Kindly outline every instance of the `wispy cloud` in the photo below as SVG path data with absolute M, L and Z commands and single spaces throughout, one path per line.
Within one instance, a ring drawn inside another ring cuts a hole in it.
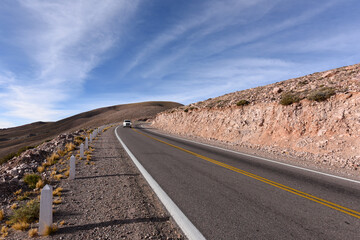
M 14 38 L 25 56 L 31 60 L 33 65 L 31 74 L 34 78 L 24 77 L 20 74 L 11 73 L 4 74 L 0 72 L 0 100 L 3 104 L 4 112 L 0 114 L 0 118 L 15 117 L 26 119 L 30 121 L 40 120 L 54 120 L 65 114 L 67 110 L 59 108 L 58 104 L 70 99 L 72 95 L 81 93 L 84 81 L 92 69 L 105 57 L 107 52 L 119 39 L 121 31 L 114 31 L 114 27 L 118 30 L 123 28 L 136 9 L 138 1 L 119 1 L 115 0 L 97 1 L 93 0 L 71 1 L 59 1 L 25 0 L 19 2 L 21 12 L 33 21 L 30 28 L 20 28 L 18 32 L 22 37 L 8 36 Z

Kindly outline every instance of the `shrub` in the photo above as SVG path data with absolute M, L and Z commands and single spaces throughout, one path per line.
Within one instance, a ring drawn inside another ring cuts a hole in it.
M 286 93 L 282 95 L 280 102 L 281 105 L 290 105 L 296 102 L 299 102 L 300 100 L 300 99 L 296 94 L 290 93 Z
M 331 97 L 331 96 L 335 95 L 335 89 L 326 87 L 324 88 L 322 88 L 311 93 L 310 92 L 309 96 L 306 98 L 310 100 L 319 102 L 324 101 Z
M 39 216 L 40 205 L 38 201 L 34 200 L 32 200 L 28 202 L 28 203 L 21 207 L 15 210 L 13 214 L 10 218 L 10 222 L 11 224 L 23 222 L 26 223 L 31 223 L 38 220 Z
M 250 102 L 246 100 L 240 100 L 239 103 L 238 101 L 236 105 L 239 106 L 244 106 L 249 104 Z
M 189 110 L 190 109 L 185 109 L 184 112 L 188 112 Z
M 40 180 L 41 180 L 41 176 L 40 176 L 36 174 L 27 174 L 26 176 L 25 174 L 24 181 L 30 188 L 35 189 L 36 187 L 37 182 Z

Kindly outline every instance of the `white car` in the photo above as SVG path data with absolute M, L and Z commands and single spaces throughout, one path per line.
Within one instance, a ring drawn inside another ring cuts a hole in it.
M 123 128 L 126 127 L 130 127 L 131 129 L 132 125 L 131 120 L 124 120 L 123 123 Z

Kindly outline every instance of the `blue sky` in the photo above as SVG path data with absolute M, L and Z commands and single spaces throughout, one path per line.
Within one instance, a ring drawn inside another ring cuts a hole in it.
M 100 107 L 133 102 L 157 100 L 174 101 L 187 104 L 228 93 L 284 80 L 291 78 L 360 62 L 360 0 L 222 0 L 218 1 L 124 0 L 68 0 L 53 0 L 49 1 L 35 0 L 2 0 L 0 7 L 0 129 L 38 121 L 55 121 L 85 111 Z

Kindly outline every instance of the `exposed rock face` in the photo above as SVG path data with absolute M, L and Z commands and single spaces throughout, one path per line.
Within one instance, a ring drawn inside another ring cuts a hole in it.
M 312 75 L 262 87 L 261 92 L 266 90 L 268 94 L 259 94 L 259 88 L 251 89 L 226 95 L 159 114 L 153 122 L 153 126 L 172 133 L 213 139 L 251 148 L 259 148 L 271 151 L 286 151 L 297 157 L 314 160 L 337 166 L 356 170 L 360 165 L 360 78 L 360 64 L 316 74 L 315 75 L 320 77 L 320 85 Z M 310 101 L 304 97 L 300 102 L 287 106 L 279 105 L 282 91 L 286 92 L 291 91 L 305 94 L 304 85 L 306 79 L 307 91 L 323 85 L 334 87 L 337 94 L 322 102 Z M 233 104 L 243 99 L 252 101 L 249 105 L 241 106 Z M 217 106 L 216 103 L 223 103 Z

